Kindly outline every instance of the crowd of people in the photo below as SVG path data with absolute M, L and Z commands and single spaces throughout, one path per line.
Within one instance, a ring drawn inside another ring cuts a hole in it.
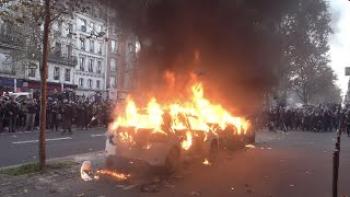
M 280 106 L 264 111 L 264 113 L 257 116 L 255 124 L 256 128 L 263 127 L 267 128 L 271 131 L 279 130 L 284 131 L 299 130 L 303 131 L 326 132 L 334 131 L 341 126 L 346 129 L 350 137 L 350 106 L 342 107 L 336 104 L 325 104 L 316 106 L 312 105 L 305 105 L 301 107 L 284 107 Z M 80 97 L 71 92 L 65 92 L 63 93 L 57 93 L 48 97 L 46 124 L 47 129 L 57 131 L 72 133 L 72 126 L 81 129 L 86 129 L 99 126 L 107 127 L 112 108 L 109 100 L 102 99 L 100 95 L 95 95 L 93 99 L 84 97 Z M 32 131 L 39 128 L 40 104 L 39 95 L 33 95 L 32 97 L 19 100 L 7 94 L 0 96 L 0 133 L 6 131 L 12 133 L 19 130 L 24 131 Z
M 307 131 L 322 132 L 326 132 L 333 131 L 339 128 L 339 126 L 343 126 L 350 125 L 350 112 L 349 107 L 342 107 L 336 104 L 325 104 L 316 106 L 312 105 L 305 105 L 301 107 L 297 107 L 293 108 L 289 107 L 278 107 L 270 109 L 265 112 L 265 126 L 271 131 L 280 130 L 285 131 L 296 130 Z
M 68 92 L 48 96 L 46 123 L 46 128 L 51 129 L 58 132 L 58 131 L 72 133 L 72 126 L 81 129 L 86 129 L 99 126 L 106 127 L 108 123 L 108 119 L 111 107 L 109 101 L 96 96 L 94 99 L 83 97 L 78 97 Z M 20 100 L 16 99 L 8 94 L 0 95 L 0 133 L 7 131 L 11 133 L 18 131 L 31 131 L 39 129 L 40 109 L 40 100 L 38 96 L 34 96 Z

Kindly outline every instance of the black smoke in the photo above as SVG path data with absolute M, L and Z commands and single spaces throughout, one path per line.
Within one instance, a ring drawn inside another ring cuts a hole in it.
M 138 74 L 138 94 L 160 92 L 164 83 L 164 72 L 171 71 L 175 73 L 176 77 L 181 79 L 174 91 L 181 94 L 189 72 L 194 71 L 204 83 L 210 97 L 221 102 L 230 107 L 242 110 L 256 108 L 264 99 L 264 94 L 270 90 L 277 83 L 281 41 L 278 35 L 278 26 L 285 10 L 289 8 L 291 0 L 199 0 L 119 0 L 110 2 L 113 7 L 117 9 L 119 19 L 123 28 L 128 29 L 137 35 L 141 42 L 142 49 L 140 54 Z

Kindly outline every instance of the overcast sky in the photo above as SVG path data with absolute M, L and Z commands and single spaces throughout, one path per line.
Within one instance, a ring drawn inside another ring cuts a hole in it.
M 350 67 L 350 0 L 327 0 L 330 4 L 332 16 L 332 24 L 334 32 L 330 39 L 330 46 L 331 48 L 330 53 L 331 61 L 331 65 L 338 77 L 338 84 L 341 88 L 344 95 L 347 90 L 348 83 L 349 77 L 345 77 L 345 68 L 346 66 Z

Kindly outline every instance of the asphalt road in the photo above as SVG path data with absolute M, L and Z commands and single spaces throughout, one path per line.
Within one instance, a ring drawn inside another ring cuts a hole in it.
M 24 196 L 50 196 L 54 197 L 69 196 L 89 196 L 93 197 L 100 196 L 108 197 L 119 196 L 127 197 L 150 196 L 161 197 L 166 196 L 175 197 L 211 197 L 218 196 L 223 197 L 230 196 L 283 197 L 308 197 L 312 196 L 323 197 L 331 197 L 332 185 L 332 156 L 335 140 L 335 133 L 320 133 L 298 132 L 281 133 L 259 132 L 257 136 L 257 144 L 252 148 L 230 152 L 221 153 L 215 165 L 209 166 L 203 165 L 201 161 L 193 161 L 182 166 L 179 172 L 171 177 L 161 177 L 150 174 L 141 180 L 131 178 L 129 182 L 121 183 L 105 179 L 89 182 L 82 181 L 79 175 L 79 167 L 75 168 L 70 172 L 55 173 L 46 178 L 38 175 L 37 182 L 49 183 L 48 187 L 32 188 L 32 181 L 24 185 L 12 181 L 10 185 L 14 186 L 14 191 L 27 188 Z M 339 196 L 350 196 L 350 138 L 342 136 L 342 145 L 339 184 Z M 58 148 L 63 146 L 76 140 L 78 146 L 67 148 L 72 153 L 74 148 L 80 149 L 85 142 L 88 146 L 84 145 L 83 151 L 88 150 L 93 140 L 102 144 L 102 139 L 90 139 L 92 131 L 73 134 L 71 142 L 61 142 L 55 141 L 49 142 L 53 149 Z M 97 163 L 102 163 L 100 158 L 96 161 L 92 160 L 96 168 Z M 82 138 L 81 140 L 73 138 L 77 136 Z
M 95 129 L 84 130 L 74 129 L 72 135 L 66 134 L 63 135 L 59 132 L 48 131 L 46 136 L 47 140 L 47 159 L 53 158 L 96 151 L 103 150 L 105 145 L 105 136 L 104 138 L 105 129 L 101 128 Z M 36 161 L 38 157 L 38 130 L 33 132 L 18 132 L 13 134 L 7 133 L 0 133 L 0 167 L 19 164 L 26 162 Z
M 65 183 L 69 185 L 70 191 L 66 192 L 67 196 L 75 196 L 81 194 L 85 196 L 125 196 L 129 197 L 134 196 L 203 196 L 207 197 L 218 196 L 250 196 L 269 197 L 273 196 L 284 197 L 308 197 L 312 196 L 323 197 L 327 197 L 331 196 L 332 170 L 332 152 L 334 148 L 334 142 L 335 133 L 306 133 L 302 132 L 276 133 L 262 132 L 257 135 L 257 141 L 256 147 L 230 153 L 225 153 L 221 155 L 217 164 L 212 166 L 206 166 L 199 162 L 193 162 L 183 167 L 181 171 L 174 177 L 162 181 L 150 192 L 142 191 L 143 185 L 135 185 L 135 182 L 126 183 L 126 187 L 119 187 L 118 184 L 112 181 L 105 181 L 83 182 L 78 176 Z M 350 196 L 350 138 L 343 136 L 342 145 L 339 185 L 339 196 Z M 150 178 L 150 182 L 154 181 L 154 178 Z

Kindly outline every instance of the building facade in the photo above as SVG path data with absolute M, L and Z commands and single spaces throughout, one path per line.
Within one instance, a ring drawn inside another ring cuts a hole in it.
M 77 95 L 83 95 L 88 96 L 95 93 L 96 91 L 105 92 L 106 90 L 105 78 L 106 68 L 107 54 L 105 37 L 106 27 L 105 21 L 100 18 L 94 17 L 84 14 L 80 14 L 76 13 L 74 19 L 73 28 L 76 33 L 75 40 L 76 52 L 78 59 L 78 63 L 76 66 L 74 74 L 74 82 L 78 87 L 76 91 Z
M 112 99 L 121 98 L 125 98 L 132 87 L 132 74 L 136 64 L 136 37 L 131 34 L 124 33 L 117 27 L 116 18 L 116 14 L 106 6 L 100 6 L 94 5 L 92 9 L 86 13 L 75 12 L 73 15 L 65 16 L 54 21 L 51 27 L 50 39 L 50 49 L 48 61 L 48 86 L 49 92 L 54 91 L 74 90 L 77 95 L 91 96 L 98 92 L 102 93 Z M 12 27 L 2 21 L 0 24 L 0 88 L 7 88 L 8 91 L 31 91 L 40 90 L 40 58 L 31 58 L 30 56 L 23 59 L 14 58 L 14 54 L 19 53 L 25 54 L 27 50 L 23 45 L 24 41 L 18 34 L 14 34 Z

